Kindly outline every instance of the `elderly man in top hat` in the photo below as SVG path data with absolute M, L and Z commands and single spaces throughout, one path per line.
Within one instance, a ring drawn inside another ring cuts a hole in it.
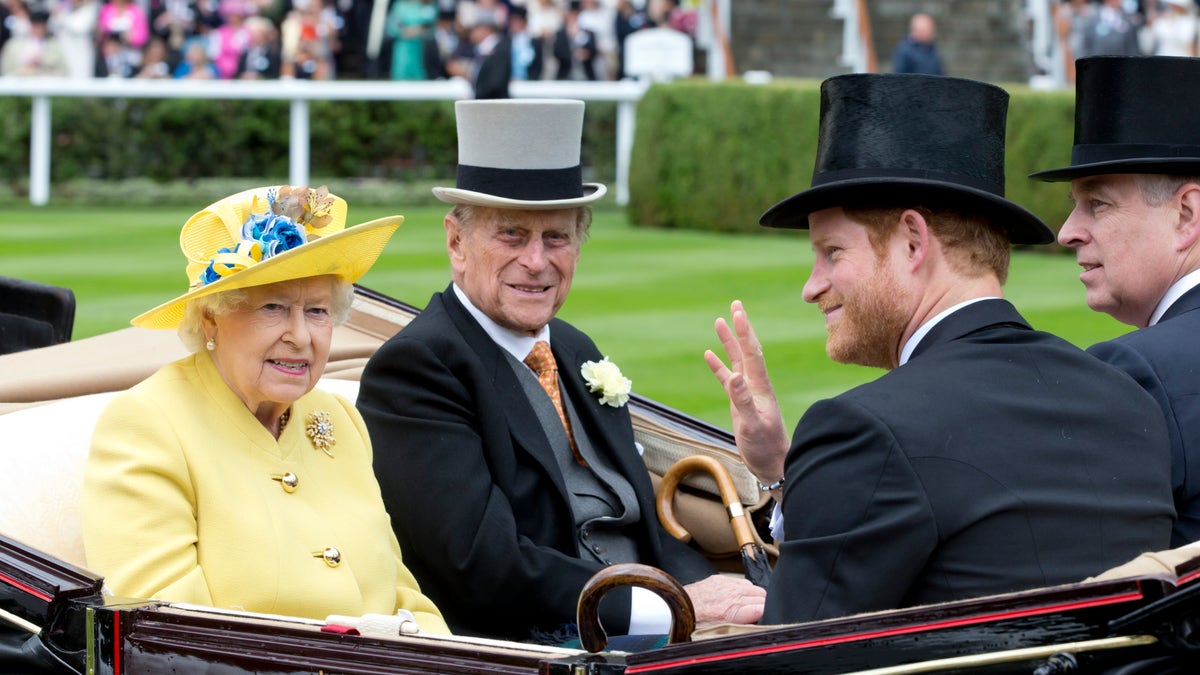
M 820 133 L 813 186 L 771 207 L 759 221 L 769 227 L 808 229 L 816 260 L 802 295 L 825 314 L 828 354 L 837 361 L 887 369 L 883 377 L 808 408 L 789 442 L 756 336 L 740 302 L 732 305 L 732 327 L 720 318 L 716 330 L 731 364 L 708 351 L 705 358 L 729 395 L 738 447 L 752 473 L 782 502 L 783 530 L 763 623 L 795 622 L 1078 581 L 1168 541 L 1172 519 L 1166 434 L 1151 399 L 1123 374 L 1053 335 L 1034 331 L 1002 294 L 1011 243 L 1048 244 L 1054 236 L 1034 215 L 1003 197 L 1006 92 L 989 84 L 931 75 L 842 75 L 823 82 Z
M 358 403 L 376 447 L 376 472 L 407 562 L 455 631 L 522 640 L 568 634 L 582 587 L 593 574 L 612 562 L 640 562 L 660 567 L 685 584 L 701 620 L 752 623 L 760 617 L 765 593 L 747 581 L 718 576 L 702 555 L 669 536 L 658 523 L 648 474 L 635 446 L 627 400 L 628 383 L 585 334 L 554 316 L 566 299 L 591 218 L 590 205 L 606 193 L 603 184 L 582 184 L 579 156 L 584 106 L 581 101 L 547 100 L 458 101 L 459 168 L 456 188 L 434 188 L 437 198 L 455 205 L 443 220 L 454 282 L 431 299 L 424 311 L 373 355 L 364 372 Z M 669 626 L 665 605 L 647 591 L 636 589 L 607 595 L 600 614 L 608 633 L 665 633 Z M 609 370 L 607 384 L 593 392 L 587 380 L 597 368 Z
M 1032 177 L 1047 181 L 1070 181 L 1070 195 L 1076 205 L 1058 234 L 1058 242 L 1075 250 L 1088 305 L 1140 330 L 1090 347 L 1088 352 L 1126 371 L 1156 400 L 1166 421 L 1171 442 L 1173 491 L 1177 512 L 1172 547 L 1200 540 L 1200 397 L 1200 351 L 1196 347 L 1200 321 L 1200 132 L 1191 113 L 1200 112 L 1200 92 L 1178 84 L 1200 78 L 1200 60 L 1183 57 L 1096 57 L 1078 60 L 1074 143 L 1071 166 L 1034 173 Z

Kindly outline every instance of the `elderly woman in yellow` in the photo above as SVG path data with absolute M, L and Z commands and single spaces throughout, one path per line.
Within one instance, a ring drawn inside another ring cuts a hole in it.
M 190 287 L 185 294 L 133 319 L 134 326 L 176 329 L 193 354 L 167 366 L 112 401 L 95 427 L 83 488 L 83 533 L 88 566 L 103 575 L 113 594 L 321 619 L 329 615 L 410 614 L 424 631 L 449 632 L 440 614 L 405 567 L 371 467 L 372 452 L 368 434 L 352 402 L 314 388 L 326 365 L 333 327 L 348 316 L 353 284 L 370 268 L 404 218 L 396 215 L 345 229 L 346 202 L 324 190 L 284 187 L 249 190 L 218 201 L 189 219 L 180 233 Z

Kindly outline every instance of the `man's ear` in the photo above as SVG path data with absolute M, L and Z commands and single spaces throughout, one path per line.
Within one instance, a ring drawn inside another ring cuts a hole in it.
M 1178 251 L 1185 251 L 1193 248 L 1200 237 L 1200 184 L 1189 182 L 1182 186 L 1177 194 L 1178 204 L 1178 218 L 1176 224 L 1176 247 Z
M 903 240 L 905 258 L 913 271 L 921 266 L 929 252 L 931 235 L 927 221 L 921 213 L 914 209 L 906 209 L 901 213 L 899 221 L 900 235 Z
M 463 256 L 461 249 L 462 239 L 464 233 L 458 219 L 451 213 L 447 213 L 443 221 L 447 244 L 447 251 L 452 261 L 461 260 Z

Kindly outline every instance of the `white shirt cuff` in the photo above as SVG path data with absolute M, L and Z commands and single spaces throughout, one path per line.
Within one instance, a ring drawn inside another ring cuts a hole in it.
M 671 613 L 665 601 L 653 592 L 637 586 L 632 586 L 631 611 L 629 625 L 629 635 L 664 635 L 669 633 L 671 626 Z
M 780 503 L 777 501 L 773 504 L 771 516 L 769 523 L 769 530 L 771 535 L 776 542 L 782 542 L 784 539 L 784 518 Z

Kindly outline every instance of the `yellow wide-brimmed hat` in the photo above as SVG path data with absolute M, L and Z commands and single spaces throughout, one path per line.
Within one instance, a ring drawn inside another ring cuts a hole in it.
M 180 246 L 187 260 L 186 271 L 189 287 L 186 293 L 132 319 L 133 326 L 166 329 L 178 327 L 188 300 L 225 291 L 315 276 L 334 275 L 352 283 L 363 277 L 382 253 L 389 239 L 405 218 L 394 215 L 346 228 L 347 204 L 342 198 L 329 194 L 324 186 L 317 189 L 282 185 L 250 189 L 222 199 L 190 217 L 181 230 Z

